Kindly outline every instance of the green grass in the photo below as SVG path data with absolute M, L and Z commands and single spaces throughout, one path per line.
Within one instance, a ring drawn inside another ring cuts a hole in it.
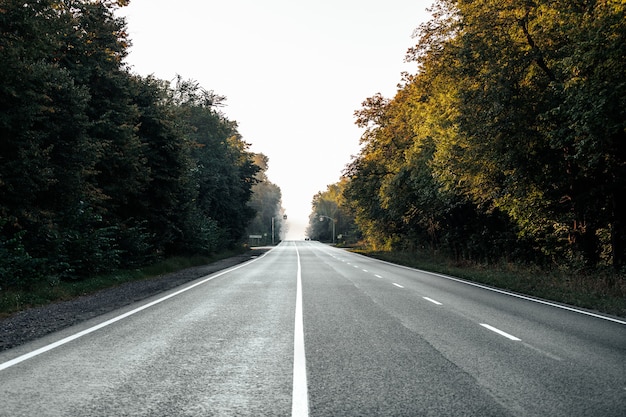
M 626 317 L 626 278 L 611 270 L 590 272 L 578 272 L 559 270 L 545 271 L 535 267 L 504 263 L 496 265 L 480 265 L 468 263 L 460 264 L 445 258 L 424 254 L 355 250 L 364 255 L 415 268 L 444 274 L 519 293 L 619 316 Z
M 0 319 L 20 311 L 29 308 L 72 299 L 80 296 L 92 294 L 101 290 L 118 286 L 127 282 L 149 279 L 168 273 L 174 272 L 191 267 L 204 265 L 242 253 L 242 250 L 225 251 L 211 256 L 177 257 L 173 257 L 142 268 L 131 270 L 123 270 L 78 281 L 57 281 L 48 283 L 29 291 L 19 290 L 0 290 Z

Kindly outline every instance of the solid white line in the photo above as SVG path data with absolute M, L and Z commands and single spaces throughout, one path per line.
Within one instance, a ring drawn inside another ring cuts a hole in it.
M 194 284 L 137 308 L 133 310 L 72 335 L 51 344 L 45 346 L 8 361 L 0 364 L 0 371 L 8 368 L 61 346 L 79 338 L 94 332 L 126 318 L 160 303 L 206 283 L 207 282 L 233 271 L 241 268 L 264 257 L 268 252 L 263 255 L 255 258 L 249 261 L 206 278 Z
M 434 304 L 438 305 L 442 305 L 443 304 L 435 300 L 428 297 L 424 297 L 422 298 Z
M 299 252 L 296 244 L 297 264 L 297 275 L 296 298 L 295 316 L 294 337 L 293 377 L 292 406 L 292 417 L 308 417 L 308 397 L 305 350 L 304 343 L 303 321 L 302 300 L 302 290 L 301 267 Z
M 403 269 L 409 270 L 431 275 L 487 290 L 490 291 L 506 295 L 533 302 L 561 309 L 585 315 L 596 318 L 602 319 L 620 324 L 626 325 L 626 321 L 612 317 L 594 313 L 565 305 L 515 293 L 480 284 L 446 275 L 419 269 L 405 266 L 381 260 L 378 260 L 379 262 Z M 358 255 L 362 257 L 366 255 Z
M 481 323 L 480 324 L 480 325 L 490 330 L 507 338 L 513 341 L 521 341 L 521 339 L 507 333 L 487 324 Z
M 405 288 L 401 285 L 396 283 L 393 283 L 393 285 L 400 288 Z

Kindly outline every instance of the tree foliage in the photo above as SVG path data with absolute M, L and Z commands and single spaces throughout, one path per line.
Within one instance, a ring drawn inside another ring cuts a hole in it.
M 131 74 L 124 61 L 129 43 L 124 20 L 115 17 L 114 11 L 128 1 L 42 0 L 26 3 L 13 0 L 1 0 L 0 9 L 0 133 L 0 287 L 26 287 L 57 279 L 81 279 L 95 273 L 144 264 L 160 257 L 182 254 L 204 254 L 242 243 L 247 223 L 255 216 L 249 202 L 259 169 L 235 125 L 219 109 L 225 98 L 180 77 L 172 83 Z
M 313 198 L 312 203 L 312 212 L 309 218 L 309 223 L 306 233 L 309 238 L 325 242 L 333 242 L 343 244 L 347 244 L 354 243 L 360 240 L 362 236 L 354 221 L 354 217 L 350 212 L 343 194 L 347 181 L 343 179 L 337 183 L 328 186 L 326 191 L 317 193 Z M 333 231 L 336 233 L 333 237 Z
M 626 260 L 625 212 L 620 194 L 626 192 L 626 80 L 626 6 L 623 1 L 609 0 L 588 2 L 548 1 L 438 0 L 432 8 L 433 19 L 416 29 L 417 45 L 408 51 L 407 60 L 417 63 L 417 73 L 405 76 L 396 96 L 390 100 L 377 95 L 364 102 L 363 109 L 356 112 L 357 124 L 365 128 L 362 150 L 346 169 L 347 186 L 344 194 L 366 239 L 374 245 L 443 250 L 462 258 L 483 261 L 506 258 L 570 266 L 592 267 L 608 263 L 620 270 Z
M 263 236 L 261 243 L 266 244 L 275 243 L 283 239 L 285 232 L 284 224 L 283 220 L 284 210 L 282 206 L 282 198 L 281 189 L 275 184 L 270 181 L 266 174 L 269 163 L 269 158 L 265 155 L 261 153 L 255 155 L 255 165 L 259 167 L 259 171 L 256 175 L 256 182 L 252 187 L 252 195 L 248 205 L 256 214 L 254 218 L 247 227 L 247 235 Z

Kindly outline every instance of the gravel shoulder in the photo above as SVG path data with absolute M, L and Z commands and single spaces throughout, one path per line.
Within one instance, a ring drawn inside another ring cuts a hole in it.
M 144 280 L 130 282 L 71 300 L 29 309 L 0 320 L 0 351 L 7 350 L 44 336 L 133 303 L 179 286 L 199 278 L 239 264 L 261 255 L 271 248 L 265 247 L 252 249 L 243 254 L 205 265 L 186 269 L 179 271 Z

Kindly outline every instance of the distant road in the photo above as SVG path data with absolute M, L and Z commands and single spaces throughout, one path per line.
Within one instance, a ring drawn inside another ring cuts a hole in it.
M 313 242 L 285 242 L 254 261 L 200 279 L 183 287 L 0 354 L 0 416 L 368 416 L 626 416 L 626 322 L 487 289 L 458 280 L 388 264 Z

